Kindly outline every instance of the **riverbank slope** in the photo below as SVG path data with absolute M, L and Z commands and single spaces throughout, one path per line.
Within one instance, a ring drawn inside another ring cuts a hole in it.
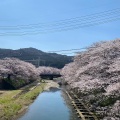
M 57 87 L 58 89 L 59 85 L 58 84 L 52 81 L 45 81 L 47 82 L 43 83 L 36 82 L 26 86 L 18 90 L 4 91 L 0 91 L 0 120 L 11 120 L 16 119 L 17 115 L 18 116 L 26 110 L 30 104 L 31 103 L 32 103 L 39 94 L 40 93 L 45 90 L 49 90 L 51 86 L 52 87 Z

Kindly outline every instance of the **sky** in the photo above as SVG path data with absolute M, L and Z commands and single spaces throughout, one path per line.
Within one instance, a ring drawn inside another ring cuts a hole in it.
M 74 49 L 78 49 L 86 47 L 91 45 L 94 43 L 99 41 L 112 40 L 119 38 L 120 38 L 120 8 L 120 0 L 90 0 L 88 3 L 88 0 L 0 0 L 0 48 L 13 49 L 26 48 L 31 47 L 36 48 L 40 50 L 48 52 L 49 51 L 54 51 Z M 90 22 L 88 15 L 92 15 L 96 14 L 97 15 L 91 19 L 94 20 L 99 21 L 99 17 L 105 19 L 103 18 L 108 17 L 106 20 L 112 20 L 110 19 L 108 14 L 104 13 L 107 11 L 111 13 L 112 11 L 112 18 L 116 19 L 118 20 L 113 20 L 110 22 L 108 22 L 100 24 L 83 27 L 75 27 L 79 23 L 83 22 L 85 24 L 89 22 Z M 63 28 L 64 27 L 71 25 L 71 24 L 74 26 L 73 27 L 66 30 L 58 30 L 57 27 Z M 85 18 L 81 21 L 74 25 L 76 18 L 79 18 L 87 16 L 87 18 Z M 74 23 L 69 23 L 69 20 L 73 20 L 73 22 Z M 103 13 L 104 17 L 100 14 L 100 17 L 98 13 Z M 24 28 L 24 25 L 25 26 L 29 27 L 29 29 Z M 22 29 L 19 30 L 19 26 L 21 28 L 22 25 L 23 27 Z M 68 52 L 64 54 L 70 54 L 72 53 Z M 49 29 L 53 29 L 52 33 Z M 26 33 L 28 34 L 21 34 L 22 32 Z M 117 10 L 117 12 L 115 11 L 113 10 Z M 67 21 L 67 23 L 63 22 Z M 34 28 L 31 27 L 36 27 Z

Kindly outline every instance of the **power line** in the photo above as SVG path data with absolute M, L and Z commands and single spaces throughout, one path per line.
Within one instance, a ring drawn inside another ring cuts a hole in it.
M 119 12 L 117 11 L 116 10 L 117 16 L 115 13 L 111 13 L 97 16 L 92 16 L 87 18 L 83 18 L 70 21 L 62 22 L 58 24 L 55 24 L 51 25 L 53 24 L 49 25 L 49 23 L 47 26 L 47 24 L 43 26 L 42 25 L 38 26 L 40 25 L 36 26 L 23 27 L 11 28 L 2 28 L 1 26 L 0 30 L 5 30 L 9 31 L 18 30 L 16 31 L 21 30 L 27 30 L 31 29 L 29 30 L 34 29 L 40 29 L 44 30 L 45 28 L 45 30 L 50 29 L 55 29 L 61 27 L 66 27 L 64 26 L 68 27 L 66 26 L 70 25 L 68 26 L 73 25 L 77 23 L 80 23 L 81 21 L 81 24 L 86 22 L 87 24 L 87 20 L 89 22 L 91 20 L 97 20 L 98 19 L 99 21 L 99 17 L 101 20 L 101 17 L 106 17 L 104 18 L 109 19 L 109 17 L 116 17 L 120 14 L 117 13 L 120 13 L 120 10 Z M 114 15 L 115 16 L 110 16 L 110 15 Z
M 73 21 L 72 22 L 68 21 L 68 24 L 62 24 L 54 26 L 52 26 L 49 28 L 50 27 L 46 28 L 41 28 L 40 30 L 40 28 L 37 30 L 28 31 L 24 31 L 20 32 L 22 31 L 16 32 L 2 32 L 1 31 L 0 36 L 9 35 L 16 35 L 20 36 L 30 34 L 35 34 L 46 33 L 51 32 L 49 33 L 54 32 L 59 32 L 71 30 L 76 29 L 87 27 L 93 26 L 101 24 L 105 24 L 106 23 L 115 21 L 120 20 L 120 16 L 119 18 L 120 15 L 119 15 L 120 10 L 118 9 L 119 11 L 114 11 L 114 13 L 109 13 L 109 16 L 108 13 L 97 17 L 98 16 L 93 16 L 90 18 L 86 19 L 81 17 L 81 19 Z M 113 15 L 113 16 L 110 15 L 114 14 Z M 104 17 L 104 18 L 101 17 L 105 16 Z M 116 13 L 118 14 L 115 14 Z
M 58 54 L 65 55 L 76 55 L 80 53 L 81 52 L 83 51 L 81 51 L 77 52 L 79 51 L 75 52 L 65 53 L 60 53 Z
M 99 16 L 93 16 L 94 17 L 94 19 L 98 19 Z M 80 19 L 85 21 L 91 19 L 91 18 L 88 18 L 88 19 Z M 72 24 L 77 22 L 80 22 L 80 21 L 73 21 L 71 22 Z M 113 16 L 113 17 L 116 17 L 116 16 Z M 84 21 L 83 23 L 85 23 Z M 119 13 L 119 12 L 116 12 Z M 62 24 L 59 24 L 62 25 Z M 117 16 L 118 16 L 118 15 Z M 107 16 L 108 17 L 108 16 Z M 55 27 L 56 27 L 56 26 Z
M 72 49 L 61 50 L 55 51 L 48 51 L 48 53 L 55 53 L 65 55 L 72 55 L 73 56 L 79 54 L 79 53 L 84 51 L 88 49 L 89 48 L 96 48 L 94 47 L 82 47 L 84 48 Z
M 116 21 L 120 20 L 120 17 L 116 18 L 111 18 L 113 19 L 110 18 L 104 19 L 104 22 L 103 20 L 99 21 L 92 21 L 87 23 L 81 24 L 79 24 L 68 26 L 55 29 L 51 29 L 41 30 L 28 31 L 18 32 L 4 32 L 0 33 L 0 36 L 6 36 L 4 35 L 13 36 L 19 36 L 28 35 L 41 34 L 52 33 L 57 32 L 61 32 L 71 30 L 83 28 L 88 27 L 94 26 L 107 23 Z
M 70 22 L 74 22 L 76 20 L 80 20 L 78 19 L 83 20 L 87 19 L 85 20 L 92 18 L 90 17 L 95 18 L 96 17 L 97 19 L 97 17 L 106 15 L 113 14 L 120 12 L 120 8 L 116 8 L 116 9 L 109 10 L 97 13 L 92 14 L 79 17 L 72 18 L 56 21 L 55 21 L 51 23 L 43 23 L 31 24 L 23 25 L 9 26 L 0 26 L 0 29 L 16 29 L 29 27 L 27 28 L 35 27 L 39 27 L 37 26 L 41 27 L 44 26 L 42 27 L 48 26 L 46 27 L 50 26 L 53 26 L 59 24 L 57 25 L 62 24 L 64 24 L 65 21 L 65 24 Z
M 83 47 L 85 48 L 73 49 L 62 50 L 54 51 L 47 51 L 50 53 L 59 52 L 61 52 L 66 51 L 64 52 L 69 51 L 73 51 L 86 49 L 89 47 Z

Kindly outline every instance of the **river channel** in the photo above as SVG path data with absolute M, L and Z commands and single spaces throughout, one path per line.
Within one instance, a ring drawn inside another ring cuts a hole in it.
M 78 118 L 75 118 L 75 114 L 72 109 L 72 108 L 69 103 L 67 99 L 67 97 L 63 91 L 64 90 L 58 89 L 55 90 L 45 91 L 43 93 L 39 94 L 39 95 L 36 99 L 29 107 L 26 113 L 17 120 L 78 120 Z

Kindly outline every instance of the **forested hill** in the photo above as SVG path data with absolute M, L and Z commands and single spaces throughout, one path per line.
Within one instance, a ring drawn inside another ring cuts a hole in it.
M 30 62 L 37 66 L 37 67 L 40 66 L 49 66 L 54 67 L 61 68 L 66 64 L 72 61 L 72 57 L 70 56 L 62 55 L 54 53 L 47 53 L 37 49 L 33 48 L 26 48 L 22 49 L 15 50 L 9 49 L 0 49 L 0 59 L 7 57 L 14 57 L 25 61 Z

